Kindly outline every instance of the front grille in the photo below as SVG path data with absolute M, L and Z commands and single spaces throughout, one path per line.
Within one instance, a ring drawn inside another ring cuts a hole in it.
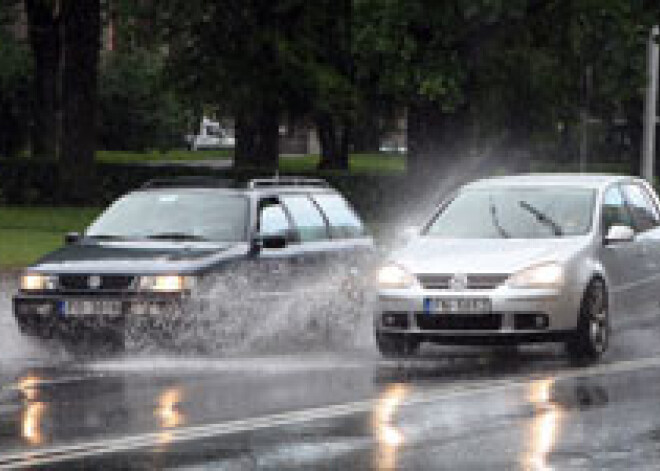
M 453 275 L 441 275 L 428 274 L 424 275 L 418 275 L 418 279 L 419 281 L 425 289 L 445 289 L 445 290 L 449 288 L 449 282 L 452 276 Z
M 391 328 L 408 329 L 409 325 L 409 320 L 408 313 L 404 312 L 397 312 L 385 311 L 382 316 L 382 322 L 384 326 Z
M 503 274 L 471 274 L 467 276 L 467 284 L 464 289 L 473 290 L 489 290 L 494 289 L 502 285 L 510 275 Z M 422 274 L 418 276 L 418 280 L 425 289 L 438 290 L 446 290 L 450 289 L 450 282 L 454 275 L 452 274 Z
M 517 330 L 540 330 L 547 329 L 549 325 L 549 318 L 547 314 L 541 313 L 516 313 L 514 316 L 514 328 Z
M 502 314 L 497 313 L 491 314 L 453 314 L 433 315 L 421 314 L 416 314 L 416 320 L 418 327 L 422 330 L 500 330 L 502 323 Z
M 116 275 L 106 275 L 100 276 L 100 285 L 98 288 L 90 287 L 90 275 L 61 275 L 59 278 L 59 289 L 63 291 L 84 291 L 88 292 L 105 291 L 126 291 L 130 289 L 135 278 L 134 276 Z

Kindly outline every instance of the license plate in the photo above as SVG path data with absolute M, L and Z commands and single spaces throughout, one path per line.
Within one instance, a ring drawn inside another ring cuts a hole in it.
M 71 301 L 63 301 L 60 305 L 60 313 L 67 317 L 76 317 L 100 315 L 107 316 L 120 316 L 122 313 L 122 301 L 91 301 L 85 300 L 83 301 L 77 300 Z
M 426 298 L 424 301 L 424 313 L 429 314 L 468 313 L 470 314 L 477 313 L 487 313 L 491 312 L 491 303 L 489 299 L 469 298 Z

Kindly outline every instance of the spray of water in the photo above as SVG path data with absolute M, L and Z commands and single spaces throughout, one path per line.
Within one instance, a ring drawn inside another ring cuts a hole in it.
M 126 348 L 131 351 L 154 352 L 161 349 L 174 350 L 180 353 L 227 355 L 329 351 L 371 348 L 373 342 L 372 323 L 375 294 L 370 284 L 374 264 L 364 261 L 349 268 L 342 263 L 321 269 L 318 264 L 294 266 L 289 262 L 283 261 L 269 265 L 266 272 L 256 263 L 246 263 L 206 278 L 196 295 L 183 305 L 180 313 L 160 319 L 154 324 L 153 319 L 147 323 L 135 318 L 126 328 Z
M 50 342 L 45 342 L 23 336 L 20 332 L 12 314 L 12 298 L 18 287 L 18 272 L 0 272 L 0 342 L 3 347 L 3 352 L 0 358 L 0 371 L 6 372 L 26 364 L 51 364 L 56 363 L 67 357 L 62 348 Z

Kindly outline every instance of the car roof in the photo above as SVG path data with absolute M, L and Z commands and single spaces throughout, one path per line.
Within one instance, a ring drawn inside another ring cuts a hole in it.
M 486 178 L 467 184 L 464 188 L 482 188 L 516 186 L 567 186 L 579 188 L 600 189 L 607 187 L 611 184 L 616 183 L 639 180 L 635 177 L 619 175 L 595 174 L 586 174 L 557 173 L 553 174 L 529 174 Z
M 312 192 L 317 193 L 338 193 L 323 180 L 301 177 L 282 177 L 255 179 L 251 180 L 246 183 L 239 183 L 233 180 L 191 176 L 193 177 L 181 177 L 165 179 L 157 179 L 149 181 L 135 191 L 139 192 L 144 191 L 191 190 L 211 190 L 225 193 L 245 195 L 254 195 L 259 197 L 287 193 L 299 193 L 304 194 Z

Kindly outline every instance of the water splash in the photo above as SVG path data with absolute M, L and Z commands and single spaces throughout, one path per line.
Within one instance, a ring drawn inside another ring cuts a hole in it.
M 139 319 L 129 323 L 126 332 L 126 348 L 131 351 L 156 352 L 164 349 L 193 354 L 231 355 L 323 351 L 336 351 L 371 348 L 373 343 L 372 318 L 376 295 L 370 284 L 374 263 L 363 263 L 361 267 L 346 268 L 346 264 L 335 264 L 320 270 L 318 266 L 296 265 L 281 261 L 271 263 L 266 272 L 258 262 L 241 264 L 223 273 L 206 277 L 198 294 L 185 304 L 181 314 L 159 319 L 154 326 L 153 321 L 143 322 Z

